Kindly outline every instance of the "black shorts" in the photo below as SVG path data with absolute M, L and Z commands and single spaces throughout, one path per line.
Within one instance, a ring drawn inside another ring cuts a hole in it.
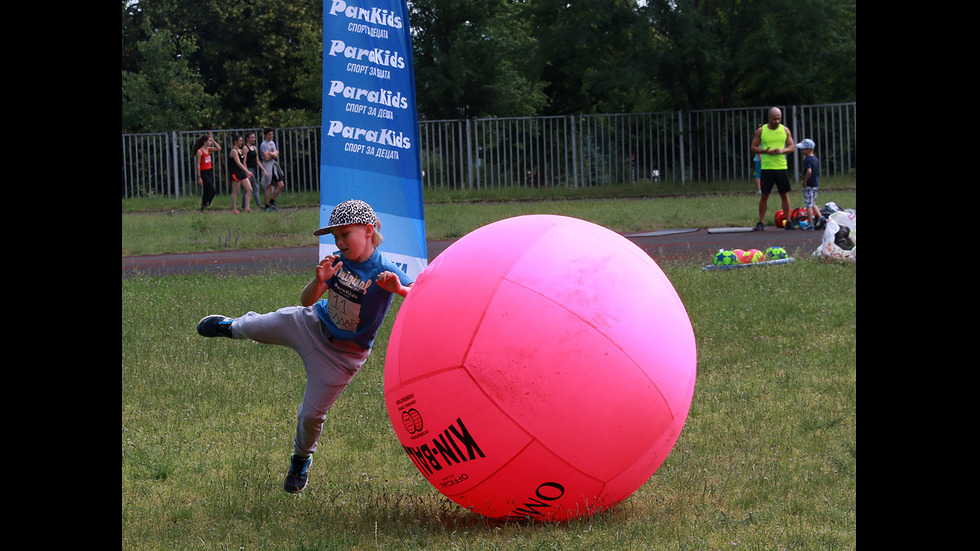
M 787 169 L 765 169 L 761 171 L 760 185 L 760 189 L 763 194 L 770 194 L 774 185 L 779 193 L 787 193 L 791 191 L 790 182 Z

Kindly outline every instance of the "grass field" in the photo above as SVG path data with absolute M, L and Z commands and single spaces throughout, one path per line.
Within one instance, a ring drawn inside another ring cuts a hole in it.
M 236 316 L 250 310 L 262 312 L 295 303 L 310 275 L 269 273 L 240 276 L 135 277 L 122 279 L 121 446 L 121 548 L 129 550 L 200 549 L 290 550 L 491 550 L 852 549 L 856 547 L 856 266 L 801 258 L 791 264 L 720 272 L 702 272 L 702 263 L 660 263 L 688 309 L 698 344 L 698 373 L 691 413 L 675 448 L 652 478 L 627 500 L 606 512 L 560 524 L 491 521 L 460 508 L 440 495 L 417 471 L 394 436 L 383 402 L 383 360 L 391 325 L 402 299 L 397 297 L 371 358 L 331 411 L 312 467 L 310 487 L 300 496 L 287 495 L 281 488 L 304 382 L 303 370 L 292 350 L 249 342 L 200 338 L 193 329 L 201 317 L 212 312 Z M 175 219 L 156 210 L 144 216 Z
M 505 217 L 531 213 L 564 215 L 588 220 L 620 232 L 652 231 L 666 228 L 754 226 L 757 219 L 758 197 L 742 183 L 705 184 L 699 187 L 648 183 L 557 191 L 553 188 L 521 190 L 486 190 L 475 192 L 428 191 L 425 195 L 426 236 L 433 240 L 457 238 L 481 226 Z M 215 209 L 203 215 L 199 213 L 199 198 L 166 199 L 162 198 L 124 200 L 122 210 L 122 256 L 205 251 L 233 248 L 252 249 L 256 248 L 316 246 L 317 240 L 311 233 L 319 224 L 319 196 L 312 193 L 284 193 L 279 211 L 233 215 L 227 205 L 228 196 L 219 196 L 212 204 Z M 821 204 L 832 201 L 844 208 L 856 208 L 856 177 L 825 178 L 818 199 Z M 768 220 L 781 208 L 775 193 L 769 200 Z M 802 194 L 793 195 L 793 207 L 802 206 Z

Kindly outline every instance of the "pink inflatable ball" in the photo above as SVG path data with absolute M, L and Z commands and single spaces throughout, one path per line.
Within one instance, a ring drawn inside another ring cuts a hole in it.
M 649 255 L 620 235 L 592 223 L 567 217 L 537 215 L 512 218 L 481 227 L 452 244 L 421 273 L 394 321 L 386 356 L 385 402 L 396 435 L 415 467 L 437 490 L 456 503 L 491 518 L 531 518 L 543 521 L 567 520 L 611 507 L 631 495 L 656 472 L 678 439 L 690 407 L 696 376 L 695 340 L 690 320 L 673 286 Z

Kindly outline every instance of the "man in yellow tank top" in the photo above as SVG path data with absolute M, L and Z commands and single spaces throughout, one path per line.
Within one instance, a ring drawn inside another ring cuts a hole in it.
M 786 155 L 795 151 L 795 145 L 790 130 L 781 124 L 782 116 L 781 110 L 775 107 L 770 109 L 767 124 L 759 127 L 755 133 L 751 143 L 751 153 L 760 155 L 761 163 L 761 178 L 760 185 L 761 195 L 759 205 L 759 220 L 753 231 L 762 231 L 764 227 L 764 219 L 767 209 L 769 195 L 774 185 L 781 198 L 782 207 L 786 217 L 786 229 L 796 229 L 795 222 L 789 221 L 790 205 L 788 194 L 790 190 L 790 183 L 787 165 Z

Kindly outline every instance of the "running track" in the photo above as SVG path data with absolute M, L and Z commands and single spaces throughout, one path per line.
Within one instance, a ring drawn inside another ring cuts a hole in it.
M 318 246 L 248 250 L 230 249 L 222 251 L 122 257 L 122 277 L 141 275 L 154 277 L 198 273 L 231 274 L 246 274 L 269 269 L 286 272 L 300 272 L 310 270 L 318 263 Z M 623 234 L 656 260 L 666 259 L 700 261 L 708 265 L 717 249 L 764 249 L 770 246 L 782 246 L 794 257 L 809 256 L 820 244 L 823 231 L 786 230 L 769 227 L 762 232 L 720 233 L 710 232 L 706 229 L 670 230 L 655 232 Z M 451 244 L 453 240 L 427 242 L 427 254 L 430 262 Z

